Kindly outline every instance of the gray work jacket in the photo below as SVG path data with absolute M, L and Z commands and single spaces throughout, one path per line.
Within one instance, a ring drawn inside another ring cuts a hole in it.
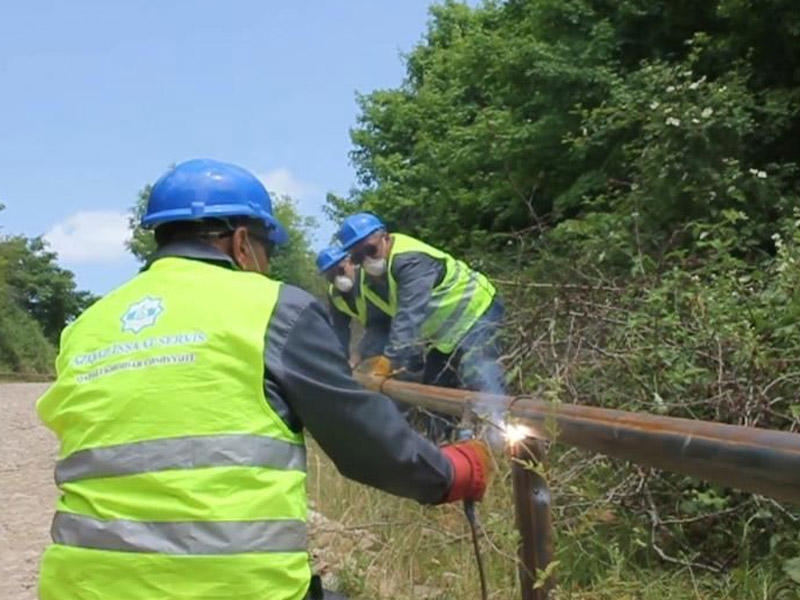
M 427 314 L 434 290 L 445 276 L 445 265 L 443 261 L 421 252 L 405 252 L 395 256 L 392 262 L 392 276 L 397 283 L 397 312 L 391 322 L 390 334 L 383 353 L 391 360 L 394 366 L 409 368 L 413 371 L 421 368 L 422 357 L 426 350 L 426 344 L 421 338 L 421 328 Z M 389 292 L 387 277 L 374 278 L 367 276 L 367 285 L 380 297 L 388 302 Z
M 366 390 L 354 380 L 324 307 L 313 296 L 294 286 L 283 284 L 265 334 L 264 367 L 264 394 L 272 407 L 294 431 L 307 430 L 344 476 L 390 493 L 428 503 L 440 502 L 449 490 L 453 476 L 451 463 L 434 444 L 414 431 L 392 401 L 385 396 Z M 167 256 L 199 260 L 226 268 L 237 268 L 231 258 L 212 246 L 197 242 L 175 242 L 157 250 L 150 263 Z

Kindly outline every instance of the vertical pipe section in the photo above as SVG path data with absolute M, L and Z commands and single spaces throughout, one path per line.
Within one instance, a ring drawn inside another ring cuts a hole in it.
M 541 464 L 544 455 L 542 443 L 530 437 L 522 441 L 513 443 L 510 447 L 513 493 L 515 502 L 516 524 L 521 538 L 518 550 L 519 563 L 518 567 L 522 600 L 546 600 L 553 583 L 551 576 L 542 588 L 534 589 L 538 574 L 544 571 L 553 559 L 553 534 L 550 508 L 551 504 L 550 490 L 544 477 L 531 468 L 531 464 Z

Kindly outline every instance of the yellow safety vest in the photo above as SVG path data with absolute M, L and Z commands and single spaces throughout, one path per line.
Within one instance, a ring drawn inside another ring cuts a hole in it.
M 432 295 L 422 326 L 421 334 L 424 341 L 443 353 L 449 353 L 453 351 L 464 336 L 490 306 L 496 293 L 495 287 L 486 277 L 450 255 L 412 237 L 394 232 L 391 236 L 393 242 L 387 263 L 388 301 L 384 299 L 370 287 L 368 279 L 364 283 L 364 296 L 393 319 L 398 311 L 398 295 L 397 284 L 392 273 L 392 266 L 396 257 L 406 252 L 417 252 L 425 254 L 443 262 L 445 267 L 445 274 L 441 281 L 432 291 Z
M 52 527 L 53 544 L 43 554 L 40 577 L 40 600 L 149 600 L 173 598 L 213 600 L 299 600 L 305 596 L 311 578 L 306 543 L 306 461 L 303 435 L 290 430 L 266 400 L 263 382 L 264 336 L 282 285 L 265 277 L 182 258 L 162 258 L 145 271 L 92 306 L 62 333 L 57 382 L 36 402 L 39 417 L 57 436 L 61 445 L 54 475 L 61 493 Z

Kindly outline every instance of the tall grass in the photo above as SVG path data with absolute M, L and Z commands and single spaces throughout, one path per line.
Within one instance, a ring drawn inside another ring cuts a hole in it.
M 664 600 L 733 598 L 769 600 L 800 598 L 797 587 L 772 563 L 753 556 L 739 567 L 723 573 L 711 573 L 693 565 L 690 557 L 674 558 L 680 565 L 661 558 L 655 548 L 658 542 L 636 516 L 627 514 L 624 502 L 626 490 L 637 483 L 620 479 L 620 465 L 606 458 L 552 448 L 547 475 L 554 492 L 554 520 L 558 584 L 552 594 L 552 599 Z M 334 574 L 338 588 L 353 598 L 420 599 L 439 600 L 480 598 L 480 589 L 469 532 L 460 504 L 424 507 L 344 479 L 313 443 L 309 455 L 309 492 L 313 508 L 332 521 L 318 525 L 312 533 L 312 546 L 320 540 L 324 566 Z M 479 510 L 484 532 L 481 541 L 491 598 L 500 599 L 520 597 L 515 555 L 518 535 L 515 529 L 509 466 L 504 456 L 496 455 L 498 471 Z

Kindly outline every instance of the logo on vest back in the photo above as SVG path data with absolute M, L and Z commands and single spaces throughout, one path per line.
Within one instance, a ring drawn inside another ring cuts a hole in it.
M 127 331 L 136 334 L 146 328 L 155 324 L 158 318 L 164 311 L 161 299 L 147 296 L 145 298 L 129 306 L 121 318 L 123 332 Z

